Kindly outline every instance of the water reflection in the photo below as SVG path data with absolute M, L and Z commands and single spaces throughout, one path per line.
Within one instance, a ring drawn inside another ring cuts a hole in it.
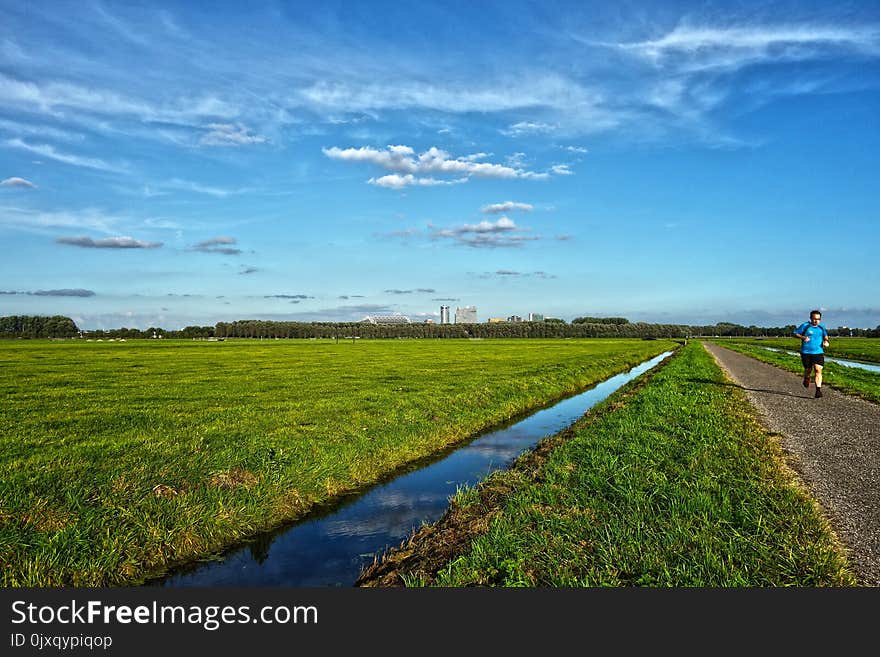
M 421 525 L 438 520 L 448 507 L 448 500 L 462 486 L 475 484 L 493 471 L 507 467 L 521 453 L 532 448 L 544 437 L 555 434 L 569 426 L 593 406 L 629 381 L 653 367 L 672 352 L 666 352 L 584 392 L 559 402 L 505 427 L 495 429 L 425 466 L 377 486 L 321 516 L 305 520 L 277 534 L 265 536 L 246 547 L 228 554 L 223 560 L 199 565 L 153 584 L 166 587 L 190 586 L 351 586 L 374 555 L 397 545 Z

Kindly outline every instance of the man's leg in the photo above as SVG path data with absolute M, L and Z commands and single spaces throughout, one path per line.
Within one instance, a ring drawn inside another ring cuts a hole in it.
M 803 384 L 804 388 L 808 388 L 810 384 L 810 378 L 811 368 L 809 367 L 805 367 L 804 371 Z
M 823 366 L 817 364 L 814 366 L 815 372 L 815 382 L 817 388 L 821 387 L 822 383 L 822 378 Z

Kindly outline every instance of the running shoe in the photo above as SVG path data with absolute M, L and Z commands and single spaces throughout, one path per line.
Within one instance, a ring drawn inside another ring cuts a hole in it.
M 816 389 L 815 396 L 817 398 L 819 398 L 823 396 L 822 390 L 821 387 L 817 387 Z
M 808 388 L 810 384 L 810 375 L 808 374 L 804 376 L 803 381 L 803 387 Z

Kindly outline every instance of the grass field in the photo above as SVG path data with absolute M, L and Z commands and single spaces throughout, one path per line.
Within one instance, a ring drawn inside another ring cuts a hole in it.
M 675 346 L 675 342 L 631 340 L 461 340 L 164 342 L 150 340 L 100 343 L 30 341 L 0 342 L 0 565 L 3 586 L 91 586 L 139 583 L 164 573 L 170 565 L 207 557 L 252 535 L 300 517 L 316 505 L 376 481 L 397 468 L 520 413 L 593 384 Z
M 826 361 L 823 371 L 823 385 L 831 386 L 849 394 L 855 395 L 872 402 L 880 403 L 880 373 Z M 798 355 L 781 352 L 769 351 L 763 347 L 796 351 L 797 344 L 793 345 L 784 339 L 736 339 L 713 339 L 715 343 L 797 374 L 803 375 L 803 367 Z M 866 343 L 858 345 L 851 350 L 865 355 L 875 353 L 875 349 L 880 346 L 880 340 L 870 339 L 846 338 Z M 828 355 L 842 358 L 853 357 L 839 353 L 840 348 L 835 352 L 829 351 Z M 832 349 L 845 339 L 832 339 Z
M 477 487 L 460 492 L 452 507 L 466 525 L 469 517 L 486 525 L 462 552 L 434 574 L 411 572 L 403 579 L 410 586 L 654 586 L 658 587 L 851 586 L 857 583 L 811 497 L 800 490 L 785 461 L 777 438 L 767 433 L 748 412 L 743 393 L 730 387 L 713 359 L 698 342 L 691 342 L 644 384 L 630 384 L 591 411 L 541 462 L 493 474 Z

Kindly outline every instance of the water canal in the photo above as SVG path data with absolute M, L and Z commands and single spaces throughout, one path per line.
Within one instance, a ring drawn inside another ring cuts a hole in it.
M 868 370 L 868 371 L 880 373 L 880 365 L 873 364 L 830 357 L 826 356 L 825 359 L 826 362 L 836 363 L 843 366 Z M 778 352 L 782 352 L 791 355 L 800 357 L 800 352 L 794 352 L 777 348 L 767 347 L 762 347 L 763 349 Z
M 543 438 L 558 433 L 572 424 L 588 410 L 627 383 L 655 366 L 672 353 L 668 351 L 584 391 L 501 427 L 497 427 L 415 469 L 339 503 L 332 509 L 309 517 L 288 528 L 261 538 L 229 553 L 222 560 L 202 563 L 150 584 L 165 587 L 256 586 L 352 586 L 366 565 L 388 548 L 397 546 L 422 524 L 437 521 L 447 509 L 450 497 L 461 487 L 474 485 L 493 471 L 508 467 L 521 453 L 534 447 Z

